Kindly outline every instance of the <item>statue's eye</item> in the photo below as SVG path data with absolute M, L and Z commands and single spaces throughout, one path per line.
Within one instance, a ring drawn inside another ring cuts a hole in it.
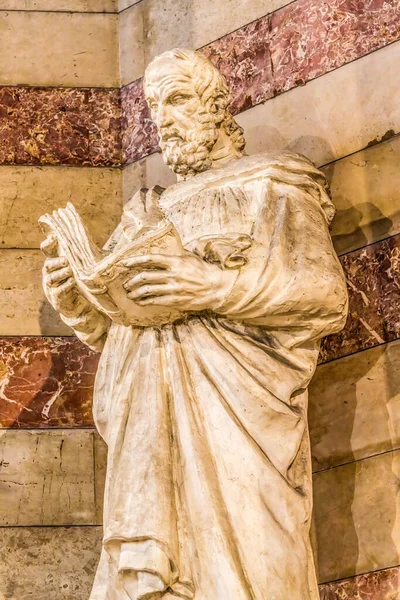
M 149 101 L 148 103 L 150 110 L 154 112 L 157 111 L 158 106 L 156 102 Z
M 182 104 L 187 101 L 190 100 L 191 96 L 187 95 L 180 94 L 173 96 L 170 100 L 171 104 L 175 105 L 178 104 Z

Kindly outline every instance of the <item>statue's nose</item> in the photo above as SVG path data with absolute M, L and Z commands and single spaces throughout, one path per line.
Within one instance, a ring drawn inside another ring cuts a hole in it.
M 167 127 L 173 124 L 173 120 L 170 108 L 167 106 L 160 105 L 157 116 L 159 118 L 157 119 L 159 127 Z

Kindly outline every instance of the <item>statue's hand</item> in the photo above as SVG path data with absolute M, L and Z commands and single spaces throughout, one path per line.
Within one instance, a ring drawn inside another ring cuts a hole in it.
M 55 310 L 62 315 L 68 318 L 79 317 L 88 303 L 79 291 L 70 266 L 66 258 L 53 256 L 46 259 L 42 270 L 43 280 L 43 287 L 46 297 Z M 41 246 L 45 253 L 52 241 L 51 239 L 47 239 Z
M 192 253 L 188 252 L 180 256 L 153 255 L 139 256 L 124 260 L 123 264 L 127 267 L 141 271 L 128 280 L 124 285 L 129 298 L 142 306 L 149 305 L 155 305 L 170 306 L 184 311 L 193 312 L 205 310 L 214 310 L 220 306 L 230 291 L 239 271 L 221 270 L 218 266 L 206 262 Z

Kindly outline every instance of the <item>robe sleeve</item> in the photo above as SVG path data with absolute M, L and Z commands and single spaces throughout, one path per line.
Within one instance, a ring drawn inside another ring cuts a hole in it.
M 60 315 L 63 321 L 71 328 L 72 328 L 78 338 L 93 350 L 99 352 L 103 349 L 108 331 L 111 321 L 107 316 L 100 312 L 88 302 L 84 307 L 81 313 L 73 318 Z
M 243 321 L 250 324 L 287 331 L 295 346 L 298 342 L 315 340 L 340 330 L 345 322 L 348 304 L 346 284 L 342 269 L 332 244 L 326 216 L 315 188 L 297 187 L 269 179 L 259 186 L 259 209 L 254 222 L 251 247 L 247 252 L 247 264 L 241 268 L 231 291 L 215 312 L 230 319 Z

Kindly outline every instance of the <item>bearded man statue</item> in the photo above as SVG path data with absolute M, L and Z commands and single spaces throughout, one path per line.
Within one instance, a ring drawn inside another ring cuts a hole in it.
M 44 284 L 47 296 L 63 318 L 89 346 L 102 351 L 94 395 L 94 415 L 97 428 L 109 447 L 105 497 L 103 550 L 90 600 L 315 600 L 319 597 L 310 542 L 312 487 L 307 416 L 307 388 L 316 366 L 321 338 L 342 329 L 347 313 L 346 285 L 328 230 L 335 213 L 323 174 L 304 157 L 289 152 L 246 156 L 243 132 L 229 112 L 229 93 L 225 79 L 201 53 L 176 49 L 158 57 L 147 67 L 144 84 L 146 98 L 157 126 L 163 158 L 178 176 L 178 182 L 165 190 L 158 187 L 137 192 L 125 208 L 122 221 L 106 248 L 127 243 L 158 213 L 174 225 L 182 244 L 182 253 L 137 255 L 125 261 L 131 272 L 125 283 L 127 297 L 137 305 L 164 312 L 168 306 L 174 311 L 170 322 L 136 327 L 116 324 L 81 297 L 71 270 L 63 257 L 46 260 Z

